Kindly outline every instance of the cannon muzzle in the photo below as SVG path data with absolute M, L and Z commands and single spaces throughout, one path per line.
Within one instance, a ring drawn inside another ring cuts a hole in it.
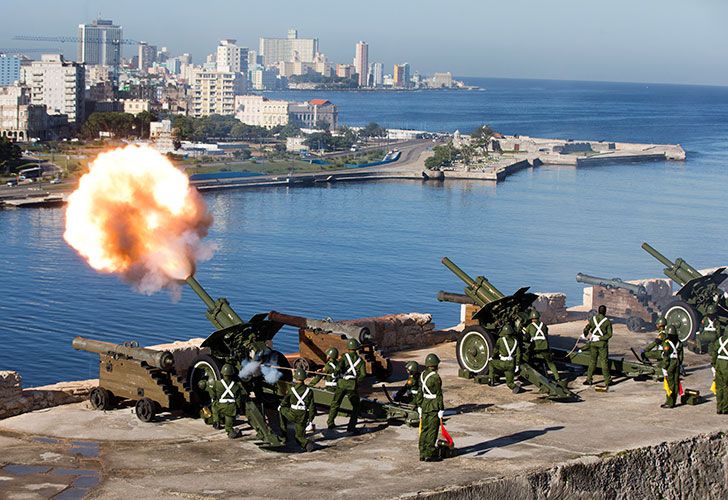
M 441 302 L 449 302 L 461 304 L 475 304 L 475 301 L 467 295 L 442 291 L 442 290 L 437 293 L 437 300 Z
M 240 317 L 232 308 L 226 298 L 213 299 L 196 279 L 192 274 L 185 281 L 189 286 L 201 299 L 207 307 L 206 317 L 218 330 L 245 323 Z
M 144 362 L 154 367 L 169 371 L 174 368 L 174 356 L 168 351 L 159 351 L 151 349 L 139 347 L 132 347 L 121 344 L 117 344 L 80 337 L 76 336 L 72 341 L 72 347 L 75 349 L 105 355 L 121 356 Z
M 499 291 L 488 279 L 483 276 L 479 276 L 475 279 L 472 278 L 449 259 L 444 256 L 441 262 L 452 272 L 466 284 L 465 290 L 465 294 L 472 299 L 477 304 L 482 306 L 495 301 L 504 297 L 504 294 Z
M 647 252 L 657 260 L 662 263 L 665 267 L 663 271 L 666 276 L 682 286 L 683 286 L 692 280 L 703 276 L 701 273 L 681 258 L 678 258 L 673 262 L 666 257 L 646 242 L 645 242 L 640 246 Z
M 338 322 L 327 320 L 320 320 L 285 314 L 276 311 L 272 311 L 267 315 L 270 320 L 287 325 L 336 335 L 340 335 L 357 340 L 363 344 L 373 342 L 373 337 L 369 328 L 351 324 Z
M 578 273 L 576 276 L 576 281 L 581 283 L 608 288 L 624 289 L 629 291 L 638 296 L 643 296 L 647 294 L 647 292 L 644 286 L 630 283 L 628 283 L 619 278 L 614 278 L 610 279 L 591 276 L 586 274 Z

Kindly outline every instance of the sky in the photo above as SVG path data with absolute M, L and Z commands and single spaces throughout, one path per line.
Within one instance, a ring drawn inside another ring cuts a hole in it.
M 76 36 L 78 23 L 89 22 L 100 15 L 124 27 L 124 37 L 167 47 L 173 55 L 188 52 L 198 64 L 213 50 L 220 38 L 235 38 L 242 45 L 257 49 L 259 36 L 284 36 L 289 28 L 297 28 L 301 37 L 319 37 L 321 51 L 335 62 L 352 63 L 355 42 L 362 40 L 369 42 L 369 60 L 385 63 L 385 73 L 391 73 L 393 63 L 409 62 L 413 69 L 425 74 L 447 70 L 458 76 L 728 85 L 728 0 L 420 0 L 368 0 L 364 1 L 294 0 L 254 2 L 234 0 L 207 0 L 203 2 L 184 0 L 35 0 L 23 2 L 4 1 L 0 13 L 0 48 L 29 47 L 53 47 L 58 44 L 12 40 L 15 34 Z M 76 46 L 62 43 L 67 58 L 75 58 Z M 132 48 L 126 48 L 124 54 L 130 57 Z

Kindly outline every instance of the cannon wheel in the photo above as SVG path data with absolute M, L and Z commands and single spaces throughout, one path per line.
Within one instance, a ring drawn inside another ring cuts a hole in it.
M 303 357 L 298 357 L 293 363 L 293 368 L 296 369 L 301 368 L 306 371 L 310 371 L 313 365 L 313 362 L 307 358 Z
M 91 405 L 93 409 L 98 410 L 108 410 L 112 408 L 113 404 L 113 397 L 110 391 L 100 387 L 96 387 L 91 390 L 89 396 L 89 400 Z
M 668 324 L 673 325 L 677 328 L 679 340 L 684 342 L 693 337 L 698 328 L 700 318 L 698 314 L 692 306 L 686 302 L 678 300 L 667 305 L 664 310 L 664 316 Z
M 190 390 L 202 407 L 210 402 L 209 394 L 205 391 L 199 389 L 197 385 L 200 380 L 207 380 L 208 383 L 217 381 L 221 378 L 220 365 L 215 359 L 208 355 L 200 355 L 194 360 L 188 373 L 188 384 Z
M 494 349 L 495 343 L 491 334 L 487 332 L 480 326 L 471 326 L 466 328 L 457 342 L 456 349 L 457 359 L 460 367 L 476 375 L 484 373 L 487 367 L 489 358 Z
M 634 332 L 639 332 L 643 330 L 644 324 L 643 320 L 640 318 L 635 316 L 631 316 L 626 320 L 626 325 L 629 331 Z
M 135 412 L 140 421 L 146 422 L 150 422 L 154 420 L 158 412 L 158 404 L 154 401 L 149 398 L 144 397 L 137 402 L 135 408 Z

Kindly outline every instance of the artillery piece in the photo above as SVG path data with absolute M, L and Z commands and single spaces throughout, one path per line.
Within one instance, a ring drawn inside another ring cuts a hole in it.
M 473 279 L 445 256 L 441 262 L 465 283 L 464 295 L 442 292 L 438 292 L 438 300 L 460 303 L 471 302 L 481 308 L 471 316 L 479 324 L 466 326 L 456 345 L 456 356 L 461 369 L 460 376 L 480 378 L 486 373 L 500 328 L 507 323 L 514 324 L 519 335 L 522 327 L 527 324 L 529 311 L 538 295 L 528 292 L 529 287 L 520 288 L 513 295 L 507 296 L 502 293 L 483 276 Z M 559 400 L 579 400 L 578 396 L 560 384 L 547 377 L 527 362 L 521 361 L 519 374 L 552 399 Z
M 643 285 L 626 282 L 619 278 L 603 278 L 577 273 L 575 281 L 593 286 L 594 290 L 593 301 L 609 306 L 610 316 L 624 319 L 629 330 L 633 332 L 639 332 L 647 329 L 652 331 L 659 315 L 657 312 L 658 306 L 652 299 Z
M 725 292 L 719 287 L 728 277 L 725 271 L 725 267 L 721 267 L 709 274 L 703 275 L 682 258 L 678 258 L 673 262 L 647 243 L 642 243 L 642 248 L 648 253 L 665 266 L 663 273 L 682 287 L 676 294 L 677 299 L 666 305 L 662 312 L 668 323 L 676 326 L 680 340 L 684 342 L 693 338 L 709 305 L 713 304 L 717 305 L 719 321 L 723 323 L 728 322 L 728 310 L 725 303 L 721 304 L 721 300 Z

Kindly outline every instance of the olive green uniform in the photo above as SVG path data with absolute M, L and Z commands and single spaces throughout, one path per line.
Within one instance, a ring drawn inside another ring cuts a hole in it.
M 611 321 L 605 316 L 601 314 L 597 314 L 588 322 L 583 331 L 583 335 L 589 339 L 588 347 L 590 354 L 590 360 L 587 371 L 587 382 L 591 383 L 598 360 L 601 367 L 604 378 L 604 384 L 608 387 L 611 381 L 611 377 L 609 369 L 608 348 L 608 341 L 612 338 L 613 332 Z
M 279 424 L 284 436 L 287 434 L 287 424 L 292 421 L 295 425 L 295 437 L 298 443 L 304 448 L 308 445 L 310 441 L 306 436 L 305 431 L 308 424 L 312 421 L 315 416 L 315 407 L 313 391 L 303 382 L 299 382 L 295 385 L 291 385 L 282 400 L 279 409 Z
M 324 366 L 321 371 L 327 375 L 317 375 L 311 379 L 310 384 L 311 386 L 315 386 L 323 377 L 324 381 L 324 388 L 329 391 L 334 391 L 337 386 L 338 372 L 338 360 L 329 359 Z
M 213 414 L 213 422 L 216 423 L 224 422 L 225 431 L 229 434 L 233 431 L 234 422 L 240 408 L 242 408 L 245 392 L 240 382 L 235 380 L 227 381 L 220 379 L 215 381 L 210 392 L 213 402 L 211 410 Z
M 695 352 L 700 354 L 705 353 L 716 338 L 720 329 L 720 323 L 716 316 L 704 316 L 701 322 L 699 330 L 696 334 L 695 343 Z
M 557 382 L 560 380 L 560 376 L 552 357 L 548 341 L 548 326 L 540 321 L 529 323 L 524 330 L 525 336 L 529 343 L 529 363 L 541 362 L 546 364 Z
M 710 350 L 712 366 L 715 371 L 714 376 L 716 391 L 717 414 L 728 414 L 728 328 L 722 328 L 722 335 L 718 336 L 710 346 Z
M 658 336 L 651 342 L 646 345 L 643 351 L 643 356 L 645 359 L 658 361 L 662 359 L 663 351 L 662 346 L 666 338 L 666 334 L 665 329 L 660 329 L 662 330 L 658 330 Z
M 415 398 L 415 405 L 421 409 L 421 423 L 419 441 L 419 449 L 420 459 L 424 459 L 434 457 L 436 453 L 436 444 L 439 433 L 440 419 L 438 413 L 444 410 L 444 406 L 441 379 L 439 375 L 435 370 L 429 368 L 420 374 L 420 389 Z
M 499 336 L 496 342 L 495 349 L 495 353 L 498 357 L 490 360 L 488 364 L 489 368 L 489 378 L 492 384 L 497 381 L 496 373 L 504 373 L 507 385 L 511 389 L 516 388 L 515 381 L 514 382 L 516 369 L 521 354 L 517 337 L 510 335 Z
M 353 431 L 356 426 L 359 412 L 360 398 L 358 392 L 358 384 L 366 377 L 365 361 L 355 352 L 347 352 L 341 357 L 337 368 L 340 378 L 338 379 L 328 417 L 327 423 L 329 427 L 333 426 L 342 401 L 346 397 L 351 404 L 352 410 L 347 428 L 349 431 Z
M 415 400 L 417 395 L 420 390 L 420 372 L 408 373 L 408 378 L 403 387 L 398 390 L 394 397 L 395 402 L 410 403 Z
M 675 338 L 667 338 L 663 343 L 662 364 L 663 374 L 668 384 L 670 390 L 670 394 L 666 394 L 665 406 L 671 408 L 675 407 L 679 393 L 680 367 L 683 362 L 683 347 L 681 342 Z

